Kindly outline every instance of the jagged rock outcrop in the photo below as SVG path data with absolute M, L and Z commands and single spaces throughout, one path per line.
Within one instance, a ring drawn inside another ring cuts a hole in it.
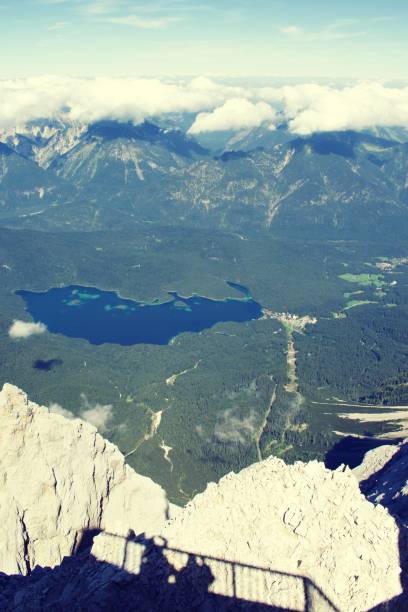
M 382 446 L 367 453 L 362 464 L 353 471 L 360 482 L 360 487 L 365 496 L 373 503 L 383 505 L 396 521 L 399 528 L 399 541 L 401 576 L 401 581 L 404 593 L 399 597 L 394 599 L 389 610 L 408 610 L 408 604 L 408 439 L 398 445 Z
M 0 570 L 13 576 L 0 575 L 0 606 L 1 610 L 28 612 L 86 610 L 110 611 L 239 610 L 341 610 L 346 612 L 369 610 L 401 594 L 399 551 L 401 536 L 395 521 L 384 507 L 370 503 L 360 492 L 357 479 L 349 469 L 332 472 L 317 462 L 287 466 L 281 459 L 269 458 L 211 485 L 166 522 L 167 504 L 163 491 L 151 481 L 132 472 L 118 449 L 98 435 L 93 427 L 79 420 L 69 421 L 31 403 L 21 391 L 7 384 L 0 395 L 0 481 Z M 92 549 L 72 555 L 83 530 L 103 529 L 93 540 Z
M 268 603 L 291 609 L 301 609 L 305 606 L 303 585 L 292 577 L 300 575 L 309 579 L 341 610 L 366 610 L 400 593 L 398 539 L 398 531 L 393 520 L 381 506 L 373 506 L 360 493 L 357 481 L 350 470 L 330 472 L 317 462 L 287 466 L 282 460 L 273 457 L 235 474 L 231 474 L 223 478 L 218 485 L 211 484 L 203 494 L 196 496 L 179 516 L 166 525 L 163 534 L 170 546 L 193 551 L 209 556 L 237 559 L 242 563 L 259 566 L 272 570 L 268 587 L 263 591 Z M 330 609 L 326 601 L 313 590 L 317 609 Z
M 130 527 L 140 532 L 156 531 L 167 516 L 168 506 L 164 491 L 149 479 L 138 475 L 125 463 L 123 456 L 115 446 L 102 438 L 93 426 L 78 419 L 71 421 L 29 401 L 25 393 L 7 383 L 0 394 L 0 572 L 26 574 L 36 566 L 54 566 L 60 563 L 64 556 L 71 555 L 79 544 L 83 530 L 102 529 L 115 533 L 126 533 Z
M 384 508 L 370 504 L 360 492 L 357 480 L 349 469 L 330 471 L 318 462 L 288 466 L 281 460 L 272 457 L 234 474 L 229 474 L 217 484 L 210 484 L 204 493 L 196 496 L 179 515 L 165 525 L 162 535 L 166 542 L 166 557 L 178 573 L 188 565 L 188 558 L 200 558 L 212 574 L 210 591 L 218 595 L 232 597 L 238 593 L 240 599 L 271 605 L 290 610 L 306 609 L 306 596 L 313 610 L 367 610 L 398 595 L 401 591 L 397 525 Z M 125 546 L 107 534 L 101 534 L 95 540 L 92 553 L 100 560 L 139 574 L 143 555 L 143 545 L 126 542 L 126 559 L 124 555 Z M 224 563 L 225 558 L 238 563 Z M 177 550 L 187 551 L 190 555 L 182 554 Z
M 399 445 L 389 445 L 381 446 L 367 453 L 362 464 L 353 470 L 361 484 L 361 488 L 366 497 L 375 504 L 380 504 L 387 508 L 390 513 L 398 521 L 402 528 L 408 528 L 408 439 Z
M 354 468 L 353 471 L 359 482 L 363 482 L 373 475 L 378 473 L 392 458 L 398 451 L 401 446 L 394 444 L 392 445 L 384 445 L 377 447 L 366 453 L 361 464 Z

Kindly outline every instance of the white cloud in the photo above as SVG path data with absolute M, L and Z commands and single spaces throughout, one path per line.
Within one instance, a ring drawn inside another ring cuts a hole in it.
M 123 25 L 141 29 L 163 29 L 167 27 L 173 23 L 180 21 L 180 19 L 175 17 L 149 18 L 141 17 L 133 14 L 121 17 L 111 17 L 106 20 L 107 22 L 118 25 Z
M 395 18 L 391 16 L 380 16 L 376 17 L 372 17 L 371 19 L 371 22 L 376 23 L 381 23 L 390 22 L 395 20 Z
M 100 433 L 104 433 L 108 429 L 109 423 L 113 417 L 113 406 L 110 404 L 104 405 L 97 403 L 94 405 L 90 404 L 85 394 L 81 394 L 81 400 L 83 407 L 80 413 L 80 418 L 90 423 L 96 427 Z
M 62 407 L 59 403 L 54 403 L 50 404 L 49 409 L 50 413 L 57 414 L 71 420 L 75 418 L 76 418 L 73 412 Z
M 112 13 L 118 10 L 123 4 L 123 0 L 95 0 L 92 2 L 88 2 L 78 7 L 79 13 L 88 16 L 97 16 Z
M 292 25 L 288 25 L 290 26 L 283 26 L 279 28 L 280 31 L 285 34 L 290 35 L 297 35 L 301 33 L 302 33 L 302 29 L 300 27 Z
M 28 338 L 33 335 L 41 334 L 47 331 L 46 326 L 42 323 L 27 322 L 19 320 L 14 320 L 13 324 L 10 327 L 8 332 L 10 337 L 14 339 L 24 338 Z
M 247 95 L 242 88 L 224 86 L 204 77 L 195 78 L 190 81 L 171 82 L 152 78 L 114 78 L 104 77 L 89 79 L 49 76 L 0 81 L 0 127 L 9 127 L 42 118 L 59 118 L 65 112 L 65 118 L 76 121 L 89 122 L 110 118 L 138 123 L 155 114 L 174 112 L 196 112 L 213 109 L 232 97 Z
M 50 76 L 0 81 L 0 129 L 21 125 L 31 120 L 46 118 L 53 119 L 62 117 L 68 120 L 86 123 L 107 119 L 139 123 L 156 115 L 175 112 L 189 112 L 198 114 L 190 132 L 196 134 L 209 131 L 234 130 L 264 126 L 272 129 L 277 120 L 285 119 L 293 133 L 304 135 L 320 131 L 359 129 L 381 126 L 408 126 L 408 88 L 389 87 L 379 82 L 364 82 L 346 87 L 334 87 L 311 84 L 291 85 L 280 87 L 247 88 L 222 84 L 206 77 L 199 77 L 192 80 L 124 77 L 120 78 L 101 77 L 92 79 Z
M 69 22 L 55 22 L 48 27 L 48 30 L 53 31 L 57 31 L 62 30 L 66 28 L 70 25 Z
M 112 405 L 105 405 L 97 404 L 92 408 L 90 408 L 81 412 L 81 418 L 95 426 L 99 431 L 99 432 L 103 433 L 107 430 L 109 421 L 113 418 L 113 410 Z
M 99 433 L 105 433 L 109 426 L 109 424 L 113 418 L 113 408 L 111 404 L 104 405 L 97 403 L 93 405 L 90 404 L 85 394 L 81 394 L 81 407 L 77 416 L 71 411 L 64 408 L 59 403 L 51 403 L 49 407 L 50 413 L 58 414 L 70 420 L 77 418 L 79 418 L 91 424 L 98 429 Z
M 401 126 L 408 125 L 408 88 L 403 89 L 387 88 L 377 83 L 367 83 L 345 88 L 341 90 L 329 89 L 319 92 L 319 95 L 309 98 L 308 104 L 298 111 L 289 121 L 290 130 L 304 136 L 314 132 L 352 129 L 359 130 L 377 126 Z
M 204 132 L 209 132 L 229 130 L 238 130 L 246 128 L 254 128 L 266 123 L 270 130 L 274 128 L 273 122 L 276 118 L 276 111 L 268 104 L 262 101 L 255 103 L 243 98 L 235 98 L 227 101 L 222 105 L 211 112 L 200 113 L 189 131 L 192 134 L 198 134 Z
M 234 409 L 227 409 L 218 417 L 218 421 L 215 427 L 214 434 L 217 439 L 227 442 L 243 444 L 247 443 L 253 436 L 256 430 L 256 420 L 257 420 L 255 412 L 251 410 L 250 414 L 246 417 L 241 418 L 234 414 Z
M 307 31 L 295 25 L 282 26 L 278 28 L 282 33 L 300 41 L 309 42 L 326 42 L 345 39 L 356 38 L 367 35 L 365 31 L 351 31 L 344 28 L 358 24 L 358 21 L 351 19 L 344 19 L 342 20 L 338 20 L 322 29 L 318 31 Z
M 290 131 L 302 135 L 308 135 L 315 132 L 319 132 L 350 129 L 359 130 L 379 126 L 408 126 L 408 88 L 387 87 L 381 83 L 371 82 L 364 82 L 356 85 L 340 88 L 310 84 L 291 86 L 287 86 L 280 88 L 264 88 L 258 91 L 258 95 L 279 107 L 288 121 Z

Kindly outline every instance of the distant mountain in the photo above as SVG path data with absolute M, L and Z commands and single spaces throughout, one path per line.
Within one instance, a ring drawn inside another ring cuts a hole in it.
M 233 134 L 224 144 L 224 151 L 235 151 L 239 150 L 244 151 L 250 151 L 261 148 L 264 149 L 271 149 L 277 145 L 287 143 L 293 139 L 293 134 L 289 132 L 287 124 L 281 123 L 274 130 L 263 126 L 245 130 Z
M 380 156 L 378 155 L 376 160 L 382 171 L 394 185 L 399 201 L 408 205 L 408 143 L 406 143 L 387 151 Z
M 372 153 L 381 153 L 391 148 L 396 146 L 396 143 L 386 139 L 373 136 L 373 135 L 359 133 L 354 131 L 345 131 L 341 132 L 325 132 L 314 134 L 305 138 L 298 138 L 290 142 L 299 151 L 309 148 L 318 155 L 328 155 L 332 154 L 352 159 L 367 157 Z
M 2 142 L 0 142 L 0 155 L 4 157 L 7 157 L 13 155 L 14 151 L 8 146 Z
M 316 237 L 322 234 L 328 236 L 344 235 L 351 237 L 360 237 L 384 234 L 397 228 L 404 233 L 407 229 L 406 219 L 408 212 L 397 195 L 396 185 L 392 178 L 379 167 L 378 158 L 383 155 L 388 156 L 397 148 L 394 143 L 374 137 L 353 132 L 315 134 L 307 138 L 297 138 L 286 146 L 290 160 L 285 169 L 283 179 L 288 188 L 298 181 L 302 181 L 300 188 L 285 201 L 276 212 L 274 227 L 299 236 L 306 234 Z
M 75 146 L 80 141 L 81 135 L 88 129 L 85 125 L 68 121 L 49 120 L 38 120 L 14 128 L 4 129 L 0 129 L 0 140 L 5 143 L 17 153 L 22 156 L 37 162 L 42 167 L 47 168 L 52 162 L 56 158 L 62 155 Z
M 379 126 L 368 130 L 364 130 L 365 133 L 382 138 L 384 138 L 396 142 L 403 143 L 408 142 L 408 128 L 400 126 L 390 127 L 381 127 Z
M 3 143 L 0 143 L 0 217 L 23 214 L 35 214 L 51 206 L 68 200 L 73 195 L 74 189 L 58 177 L 40 167 L 33 161 L 15 153 L 12 149 Z
M 137 219 L 158 220 L 167 220 L 168 211 L 163 205 L 166 201 L 170 184 L 174 184 L 181 169 L 208 155 L 206 150 L 179 131 L 165 130 L 147 122 L 137 126 L 109 121 L 103 121 L 90 126 L 76 146 L 51 164 L 50 169 L 58 176 L 74 185 L 80 197 L 92 205 L 92 219 L 97 212 L 102 219 L 110 218 L 109 207 L 114 206 L 113 210 L 115 215 L 120 217 L 121 209 L 126 217 L 130 214 L 135 215 Z
M 181 156 L 190 158 L 207 154 L 206 149 L 200 145 L 193 139 L 188 137 L 181 130 L 162 128 L 148 121 L 135 125 L 131 123 L 121 123 L 114 121 L 108 121 L 104 120 L 93 124 L 88 127 L 87 136 L 86 140 L 90 140 L 99 138 L 103 141 L 112 141 L 122 139 L 146 142 L 153 145 L 159 145 L 169 151 Z
M 249 153 L 226 153 L 211 162 L 203 161 L 182 170 L 182 187 L 178 184 L 176 192 L 172 192 L 172 198 L 184 204 L 192 218 L 208 215 L 218 227 L 242 229 L 270 228 L 292 234 L 353 235 L 382 231 L 387 227 L 400 224 L 407 214 L 406 208 L 397 196 L 396 183 L 378 167 L 378 160 L 373 161 L 372 156 L 383 154 L 392 157 L 391 149 L 395 147 L 394 143 L 369 136 L 349 132 L 318 135 L 307 138 L 299 138 L 285 144 L 279 145 L 268 151 L 260 150 Z
M 25 181 L 44 184 L 42 191 L 29 188 L 20 189 L 20 183 L 14 180 L 14 193 L 8 192 L 9 213 L 26 207 L 25 192 L 36 194 L 37 199 L 50 194 L 60 202 L 67 198 L 66 187 L 71 189 L 71 207 L 48 210 L 41 218 L 24 220 L 24 225 L 97 229 L 125 227 L 143 221 L 219 228 L 234 231 L 274 231 L 293 236 L 363 238 L 377 235 L 406 236 L 408 229 L 408 146 L 371 134 L 353 131 L 320 133 L 287 141 L 288 133 L 285 126 L 269 134 L 285 142 L 251 150 L 233 149 L 211 156 L 205 148 L 179 130 L 163 128 L 149 122 L 138 125 L 102 120 L 76 135 L 75 144 L 61 155 L 55 155 L 47 171 L 7 148 L 3 154 L 12 172 L 1 187 L 2 191 L 15 173 L 20 172 Z M 266 143 L 266 134 L 257 129 L 258 140 Z

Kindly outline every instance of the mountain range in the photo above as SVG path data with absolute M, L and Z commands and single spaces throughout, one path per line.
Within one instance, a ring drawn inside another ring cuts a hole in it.
M 404 238 L 408 227 L 407 189 L 408 147 L 403 132 L 388 130 L 377 134 L 347 131 L 315 134 L 309 137 L 293 137 L 284 125 L 273 131 L 259 128 L 227 138 L 223 146 L 205 147 L 182 130 L 172 127 L 163 127 L 147 121 L 139 125 L 105 120 L 87 126 L 60 122 L 42 122 L 0 132 L 0 217 L 3 224 L 19 227 L 74 229 L 124 228 L 140 222 L 174 223 L 239 232 L 277 232 L 293 237 L 358 238 L 378 235 Z

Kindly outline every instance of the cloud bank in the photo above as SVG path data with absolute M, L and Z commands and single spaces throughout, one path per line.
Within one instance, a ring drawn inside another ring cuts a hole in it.
M 19 320 L 14 320 L 8 331 L 9 336 L 13 339 L 28 338 L 33 335 L 41 334 L 47 331 L 47 327 L 42 323 L 27 322 Z
M 198 134 L 204 132 L 209 132 L 231 130 L 239 130 L 245 128 L 254 128 L 266 123 L 271 130 L 275 128 L 273 121 L 276 119 L 276 111 L 268 104 L 262 101 L 254 103 L 244 98 L 234 98 L 227 101 L 221 106 L 210 112 L 200 113 L 189 131 L 192 134 Z
M 408 87 L 392 87 L 376 82 L 365 82 L 346 87 L 333 87 L 311 84 L 256 88 L 228 85 L 202 76 L 189 80 L 127 77 L 119 78 L 102 77 L 89 79 L 68 77 L 44 76 L 21 79 L 0 81 L 0 128 L 10 128 L 38 119 L 61 119 L 85 124 L 104 119 L 131 121 L 136 124 L 155 116 L 170 113 L 188 112 L 197 115 L 189 133 L 196 134 L 204 132 L 247 129 L 262 126 L 272 129 L 280 122 L 285 121 L 293 134 L 306 135 L 316 132 L 353 129 L 359 130 L 380 126 L 408 126 Z
M 44 118 L 53 119 L 64 118 L 68 120 L 87 123 L 105 119 L 113 119 L 138 123 L 154 115 L 178 112 L 198 112 L 212 109 L 224 103 L 227 99 L 246 94 L 241 88 L 225 86 L 204 77 L 199 77 L 186 82 L 174 82 L 156 79 L 138 78 L 113 78 L 103 77 L 91 79 L 83 79 L 67 77 L 45 76 L 23 79 L 0 81 L 0 127 L 7 128 Z
M 290 131 L 302 135 L 307 135 L 316 132 L 353 129 L 358 130 L 371 128 L 379 126 L 389 127 L 400 126 L 408 126 L 408 88 L 387 87 L 380 83 L 368 82 L 339 89 L 315 85 L 286 86 L 279 89 L 265 88 L 259 92 L 265 99 L 282 107 L 285 117 L 288 121 Z

